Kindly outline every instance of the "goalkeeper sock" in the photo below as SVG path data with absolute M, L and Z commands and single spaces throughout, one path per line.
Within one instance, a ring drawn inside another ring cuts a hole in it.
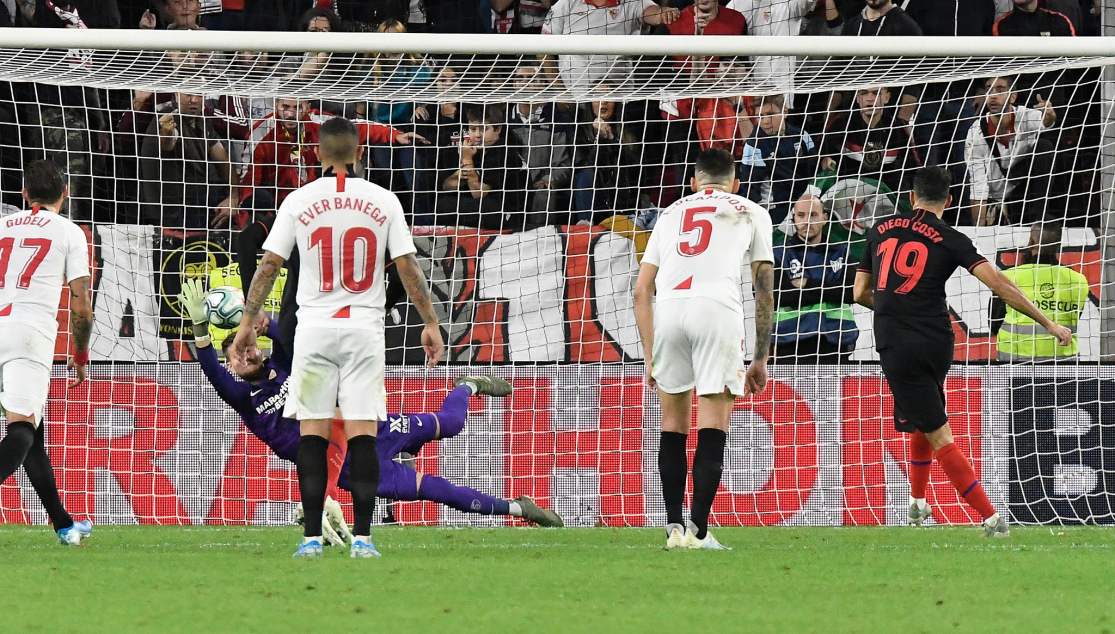
M 23 465 L 28 478 L 45 509 L 55 530 L 61 530 L 71 527 L 74 523 L 72 518 L 66 510 L 60 498 L 51 462 L 45 448 L 45 425 L 40 425 L 36 431 L 35 439 L 24 460 Z
M 658 455 L 658 466 L 661 481 L 663 498 L 667 516 L 667 524 L 683 524 L 683 505 L 687 473 L 686 434 L 663 431 L 660 437 L 660 447 Z
M 296 460 L 300 492 L 304 513 L 304 537 L 322 538 L 322 518 L 328 473 L 327 464 L 327 452 L 329 441 L 324 437 L 313 435 L 302 435 Z
M 722 473 L 724 452 L 726 443 L 726 433 L 718 429 L 707 428 L 698 430 L 698 440 L 693 465 L 693 499 L 691 511 L 691 521 L 698 527 L 697 539 L 704 539 L 707 534 L 708 519 L 713 501 L 720 484 Z
M 7 424 L 7 434 L 0 443 L 0 485 L 22 465 L 27 454 L 34 442 L 35 428 L 30 422 L 21 421 Z
M 953 485 L 967 503 L 980 513 L 983 519 L 990 518 L 996 512 L 989 500 L 970 463 L 954 443 L 950 443 L 937 451 L 937 459 Z
M 430 501 L 445 505 L 463 512 L 487 515 L 512 515 L 509 502 L 483 493 L 472 488 L 455 485 L 443 478 L 437 476 L 423 475 L 421 481 L 417 499 Z M 521 510 L 516 516 L 521 516 Z
M 349 439 L 350 465 L 348 482 L 353 502 L 354 526 L 352 530 L 354 535 L 369 535 L 374 511 L 380 476 L 380 465 L 376 437 L 369 435 L 358 435 Z
M 919 431 L 912 436 L 910 444 L 909 477 L 912 498 L 922 500 L 926 499 L 926 493 L 933 457 L 932 448 L 924 434 Z
M 339 501 L 338 481 L 347 453 L 347 438 L 345 434 L 343 420 L 334 420 L 327 450 L 327 485 L 326 496 Z

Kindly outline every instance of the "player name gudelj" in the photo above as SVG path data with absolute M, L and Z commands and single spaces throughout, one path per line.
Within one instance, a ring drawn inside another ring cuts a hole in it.
M 309 226 L 312 220 L 331 210 L 352 210 L 364 213 L 368 215 L 382 227 L 388 218 L 379 207 L 371 202 L 344 196 L 338 196 L 331 199 L 324 198 L 316 202 L 298 215 L 298 220 L 305 226 Z

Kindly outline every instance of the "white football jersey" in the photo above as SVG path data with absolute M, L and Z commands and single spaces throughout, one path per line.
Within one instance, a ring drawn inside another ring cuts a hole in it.
M 710 189 L 682 198 L 660 213 L 641 262 L 657 265 L 659 269 L 655 281 L 657 299 L 703 297 L 718 301 L 743 315 L 742 286 L 743 267 L 750 261 L 773 261 L 773 229 L 769 213 L 761 206 L 741 196 Z
M 297 294 L 299 327 L 350 328 L 382 331 L 385 299 L 384 265 L 388 252 L 393 259 L 416 251 L 399 201 L 394 193 L 355 176 L 339 177 L 329 175 L 314 181 L 291 193 L 279 208 L 272 229 L 262 248 L 288 259 L 297 244 L 300 258 Z
M 10 322 L 30 325 L 52 340 L 57 336 L 58 324 L 57 317 L 62 289 L 70 281 L 90 276 L 88 243 L 85 232 L 70 220 L 48 210 L 37 207 L 0 219 L 0 326 Z M 0 345 L 6 344 L 0 336 Z

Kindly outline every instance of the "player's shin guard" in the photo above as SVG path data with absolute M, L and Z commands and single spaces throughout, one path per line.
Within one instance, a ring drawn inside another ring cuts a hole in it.
M 937 451 L 937 459 L 953 485 L 969 505 L 982 515 L 983 520 L 989 518 L 996 512 L 975 474 L 971 464 L 954 443 L 950 443 Z
M 693 463 L 693 499 L 691 511 L 691 521 L 698 527 L 697 538 L 703 540 L 707 533 L 708 518 L 714 498 L 719 487 L 722 474 L 724 453 L 726 442 L 726 433 L 717 429 L 708 428 L 698 430 L 698 441 Z
M 353 534 L 359 536 L 370 535 L 371 522 L 374 512 L 380 474 L 380 468 L 376 437 L 369 435 L 360 435 L 349 438 L 348 447 L 350 456 L 349 487 L 352 495 L 354 520 Z
M 34 441 L 24 460 L 23 465 L 29 480 L 43 505 L 55 530 L 62 530 L 73 526 L 73 520 L 66 510 L 60 498 L 52 465 L 45 448 L 45 431 L 44 426 L 40 425 L 36 432 Z
M 321 538 L 322 534 L 322 519 L 328 475 L 327 456 L 329 441 L 321 436 L 311 435 L 302 435 L 296 461 L 300 492 L 304 513 L 304 536 Z
M 437 415 L 440 426 L 439 438 L 451 438 L 460 434 L 464 427 L 468 413 L 469 400 L 471 392 L 467 387 L 461 386 L 456 388 L 447 396 L 443 402 L 441 410 Z
M 660 437 L 660 446 L 658 456 L 658 465 L 667 517 L 667 524 L 675 524 L 684 525 L 683 517 L 683 506 L 687 472 L 686 434 L 663 431 Z
M 443 478 L 437 476 L 423 475 L 418 493 L 418 499 L 431 501 L 442 504 L 463 512 L 491 515 L 508 515 L 510 506 L 508 501 L 491 496 L 471 488 L 455 485 Z
M 912 436 L 910 444 L 909 479 L 911 487 L 911 497 L 918 499 L 925 499 L 933 457 L 933 450 L 928 440 L 923 433 L 919 431 Z
M 28 452 L 34 443 L 35 428 L 30 422 L 21 421 L 8 424 L 6 436 L 0 442 L 0 483 L 2 483 L 22 465 Z

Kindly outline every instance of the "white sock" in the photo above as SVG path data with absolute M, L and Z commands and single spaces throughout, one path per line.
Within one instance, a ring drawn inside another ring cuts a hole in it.
M 366 544 L 371 543 L 371 537 L 366 535 L 366 536 L 353 536 L 353 542 L 362 542 Z
M 314 541 L 320 542 L 324 539 L 320 536 L 312 537 L 306 537 L 304 536 L 302 541 L 303 545 L 308 544 Z
M 911 498 L 913 503 L 917 504 L 918 508 L 923 510 L 927 508 L 928 506 L 926 498 Z
M 509 515 L 516 517 L 522 517 L 523 513 L 521 507 L 519 503 L 515 501 L 509 501 Z

